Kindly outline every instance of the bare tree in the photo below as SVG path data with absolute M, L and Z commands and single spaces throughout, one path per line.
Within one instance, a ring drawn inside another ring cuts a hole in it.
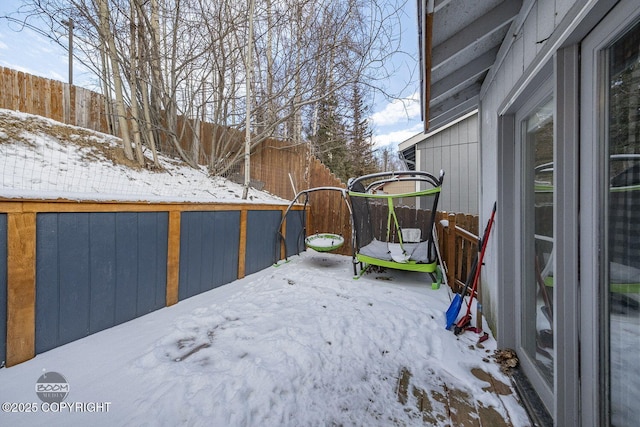
M 146 145 L 155 157 L 156 149 L 173 151 L 195 168 L 203 157 L 212 174 L 227 174 L 249 152 L 270 137 L 290 139 L 294 144 L 305 143 L 318 133 L 321 109 L 333 108 L 332 117 L 348 117 L 352 85 L 356 82 L 363 88 L 374 88 L 379 80 L 386 77 L 384 60 L 398 50 L 391 27 L 397 24 L 398 6 L 386 0 L 271 0 L 255 3 L 254 13 L 248 12 L 252 4 L 246 0 L 215 2 L 199 0 L 27 0 L 33 11 L 48 20 L 50 27 L 61 32 L 55 16 L 70 16 L 77 28 L 74 38 L 85 60 L 100 77 L 105 95 L 115 97 L 115 115 L 127 157 L 140 157 L 142 147 Z M 253 58 L 251 64 L 246 63 L 245 49 L 249 45 Z M 249 37 L 250 16 L 253 37 Z
M 103 45 L 112 68 L 115 98 L 116 113 L 122 139 L 125 154 L 128 159 L 133 160 L 133 151 L 129 136 L 126 107 L 125 109 L 121 74 L 120 69 L 121 66 L 112 31 L 109 7 L 107 0 L 98 0 L 98 18 L 99 26 L 100 44 Z

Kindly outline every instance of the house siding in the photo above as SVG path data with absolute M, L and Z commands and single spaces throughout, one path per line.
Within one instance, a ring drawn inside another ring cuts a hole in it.
M 439 210 L 458 213 L 477 214 L 479 201 L 479 150 L 478 115 L 474 115 L 430 136 L 425 140 L 417 144 L 419 166 L 418 170 L 426 171 L 438 175 L 440 170 L 445 170 L 445 176 L 443 188 L 439 202 Z
M 522 302 L 520 268 L 520 211 L 521 196 L 519 186 L 522 164 L 518 157 L 519 147 L 513 143 L 520 130 L 518 124 L 526 102 L 534 95 L 544 94 L 553 86 L 555 105 L 554 117 L 556 174 L 554 184 L 558 200 L 554 214 L 556 260 L 555 281 L 564 285 L 554 289 L 554 304 L 559 315 L 553 328 L 557 345 L 554 355 L 554 381 L 551 388 L 535 386 L 537 392 L 551 396 L 545 401 L 556 425 L 603 425 L 606 419 L 606 391 L 602 389 L 601 376 L 607 361 L 598 358 L 602 335 L 596 314 L 601 303 L 594 298 L 587 281 L 579 278 L 593 275 L 567 274 L 581 256 L 583 266 L 593 263 L 583 256 L 595 253 L 593 249 L 584 250 L 588 238 L 574 236 L 567 225 L 584 226 L 584 219 L 594 210 L 593 185 L 586 185 L 588 197 L 571 186 L 584 186 L 584 175 L 571 168 L 573 160 L 589 155 L 580 144 L 593 135 L 578 131 L 582 122 L 594 121 L 576 109 L 577 102 L 589 106 L 592 100 L 584 90 L 585 85 L 591 87 L 593 76 L 586 78 L 579 54 L 585 57 L 583 40 L 592 36 L 614 6 L 620 10 L 623 3 L 629 19 L 640 12 L 637 2 L 608 0 L 593 1 L 539 0 L 524 2 L 520 14 L 513 23 L 494 64 L 483 84 L 480 97 L 480 224 L 486 223 L 494 201 L 498 200 L 497 226 L 489 242 L 482 271 L 483 312 L 496 336 L 499 346 L 518 348 L 522 334 L 519 306 Z M 620 18 L 608 24 L 615 28 Z M 594 228 L 581 228 L 591 234 Z M 578 194 L 580 198 L 579 216 L 577 203 Z

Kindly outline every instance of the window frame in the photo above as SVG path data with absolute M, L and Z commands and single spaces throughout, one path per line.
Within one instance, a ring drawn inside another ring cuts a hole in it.
M 608 219 L 608 182 L 600 177 L 608 176 L 609 146 L 602 142 L 607 140 L 608 128 L 608 93 L 606 88 L 608 79 L 608 48 L 628 31 L 640 18 L 640 11 L 632 1 L 621 1 L 593 30 L 583 41 L 581 48 L 581 85 L 580 92 L 582 97 L 580 131 L 581 135 L 580 148 L 580 188 L 581 198 L 595 202 L 582 205 L 579 227 L 583 230 L 597 230 L 596 233 L 581 233 L 580 259 L 597 261 L 581 263 L 579 273 L 582 280 L 580 303 L 582 313 L 592 313 L 581 317 L 580 322 L 582 351 L 580 355 L 580 363 L 586 375 L 581 376 L 581 403 L 583 424 L 594 421 L 596 425 L 610 425 L 610 379 L 609 334 L 608 289 L 604 286 L 608 282 L 609 272 L 607 248 L 608 236 L 605 225 Z

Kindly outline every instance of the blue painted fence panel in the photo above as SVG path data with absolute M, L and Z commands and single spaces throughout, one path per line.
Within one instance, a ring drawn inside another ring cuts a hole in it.
M 295 211 L 290 211 L 287 216 L 286 227 L 286 248 L 288 256 L 295 255 L 305 250 L 303 230 L 305 219 L 304 220 L 305 210 L 297 210 Z
M 206 212 L 194 211 L 192 212 L 182 212 L 181 217 L 180 264 L 179 269 L 179 299 L 182 300 L 231 282 L 237 279 L 240 230 L 240 211 L 224 211 Z
M 6 335 L 7 313 L 7 214 L 0 214 L 0 366 L 3 366 L 6 359 Z
M 277 258 L 276 254 L 277 230 L 281 221 L 281 211 L 247 211 L 247 235 L 246 248 L 245 271 L 246 275 L 254 273 L 272 265 Z
M 37 215 L 36 270 L 36 353 L 40 353 L 148 313 L 165 306 L 166 290 L 166 272 L 168 212 L 144 212 L 140 213 L 43 213 Z

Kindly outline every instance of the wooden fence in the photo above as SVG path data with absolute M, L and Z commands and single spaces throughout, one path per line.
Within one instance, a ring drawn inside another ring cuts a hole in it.
M 116 134 L 109 129 L 105 106 L 105 98 L 100 94 L 86 89 L 61 82 L 35 76 L 0 66 L 0 108 L 14 110 L 45 117 L 67 124 L 86 128 L 106 133 Z
M 447 277 L 449 285 L 455 292 L 459 292 L 464 285 L 468 275 L 472 267 L 473 260 L 478 250 L 478 216 L 463 214 L 458 214 L 442 212 L 438 212 L 436 224 L 441 252 L 447 268 Z
M 106 112 L 106 99 L 100 94 L 61 82 L 34 76 L 18 71 L 0 67 L 0 108 L 7 108 L 50 118 L 64 123 L 108 133 L 118 134 L 109 127 Z M 287 200 L 292 200 L 297 190 L 326 186 L 347 187 L 329 169 L 310 153 L 307 145 L 272 139 L 268 139 L 253 151 L 251 158 L 251 177 L 262 189 Z M 336 192 L 317 192 L 310 195 L 309 233 L 322 232 L 331 232 L 343 235 L 346 243 L 338 253 L 349 255 L 352 251 L 350 218 L 340 194 Z M 241 146 L 243 135 L 232 129 L 222 128 L 209 123 L 200 123 L 199 161 L 205 165 L 211 154 L 211 141 L 215 138 L 231 139 L 230 146 Z M 461 281 L 473 256 L 474 242 L 468 242 L 459 236 L 455 248 L 455 256 L 461 258 L 453 261 L 454 249 L 447 248 L 445 257 L 449 264 L 456 264 L 455 274 Z M 194 138 L 193 123 L 179 118 L 177 134 L 182 136 L 181 145 L 188 150 Z M 457 225 L 477 235 L 477 220 L 464 215 L 455 215 Z M 239 176 L 243 176 L 242 165 L 236 171 Z M 164 151 L 171 151 L 170 144 L 165 144 Z M 440 230 L 441 242 L 447 238 Z
M 148 203 L 0 200 L 0 255 L 0 272 L 5 272 L 0 280 L 0 368 L 4 360 L 10 367 L 31 358 L 36 354 L 126 321 L 266 268 L 284 255 L 277 248 L 276 230 L 286 205 L 165 203 Z M 300 230 L 293 223 L 286 231 L 295 234 Z
M 47 117 L 68 124 L 87 128 L 107 133 L 118 134 L 110 126 L 107 117 L 106 99 L 100 94 L 61 82 L 34 76 L 0 66 L 0 107 Z M 251 157 L 251 177 L 262 189 L 287 200 L 293 199 L 295 191 L 324 186 L 347 187 L 329 169 L 310 153 L 307 144 L 295 144 L 270 138 L 254 150 Z M 310 234 L 318 232 L 332 232 L 344 235 L 346 244 L 338 252 L 349 256 L 352 252 L 350 218 L 343 200 L 338 192 L 315 192 L 310 197 L 310 209 L 307 229 Z M 458 279 L 449 281 L 455 288 L 455 283 L 465 280 L 464 276 L 475 253 L 473 239 L 466 239 L 460 231 L 455 239 L 446 234 L 458 229 L 454 227 L 447 231 L 439 228 L 440 242 L 443 247 L 443 255 L 449 266 L 449 271 Z M 211 155 L 211 142 L 215 138 L 226 138 L 231 140 L 230 145 L 241 146 L 242 135 L 236 130 L 221 127 L 208 123 L 199 123 L 199 161 L 205 165 Z M 477 235 L 477 217 L 446 214 L 448 222 Z M 177 134 L 182 136 L 181 142 L 182 148 L 189 149 L 194 139 L 193 123 L 179 118 Z M 235 171 L 242 177 L 242 166 Z M 165 151 L 170 150 L 169 144 L 165 144 Z
M 63 123 L 112 134 L 119 135 L 108 123 L 106 111 L 107 100 L 101 94 L 61 82 L 35 76 L 7 68 L 0 67 L 0 108 L 9 109 L 50 118 Z M 251 157 L 251 177 L 253 182 L 257 183 L 266 191 L 290 201 L 295 195 L 293 187 L 298 191 L 319 186 L 344 186 L 344 184 L 310 153 L 307 145 L 272 139 L 268 139 L 254 150 Z M 231 151 L 242 149 L 244 137 L 242 132 L 208 123 L 199 123 L 198 161 L 202 164 L 207 164 L 211 155 L 213 139 L 224 139 Z M 194 122 L 179 118 L 176 132 L 181 138 L 181 146 L 186 150 L 191 150 L 194 139 Z M 310 224 L 311 229 L 324 230 L 339 222 L 335 218 L 321 214 L 313 215 Z M 313 206 L 330 206 L 334 212 L 340 211 L 340 200 L 331 195 L 314 196 Z M 162 148 L 164 152 L 175 154 L 170 144 L 165 141 Z M 243 175 L 242 164 L 235 171 L 241 178 Z M 341 218 L 348 221 L 348 215 Z

